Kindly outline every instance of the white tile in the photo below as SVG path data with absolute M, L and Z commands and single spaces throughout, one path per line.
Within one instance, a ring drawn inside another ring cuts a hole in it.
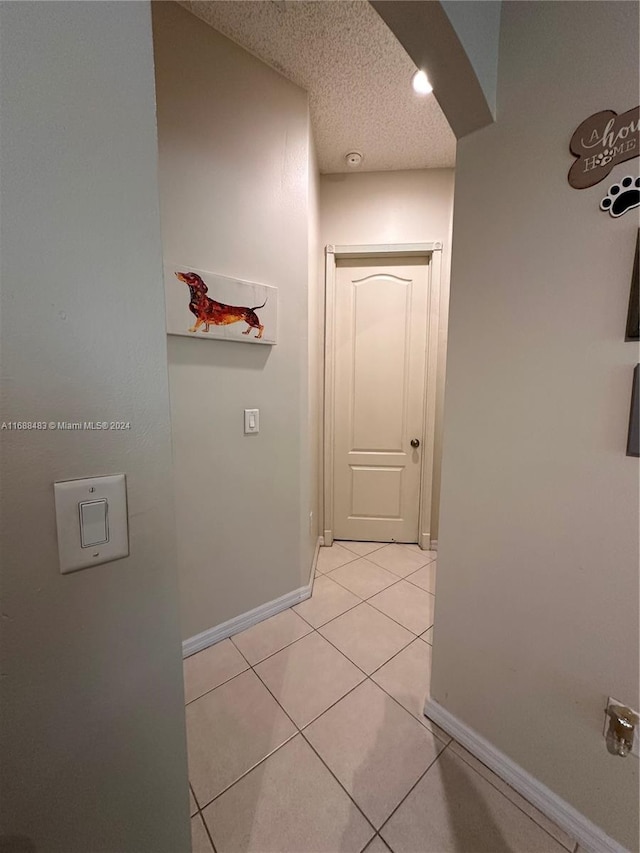
M 318 633 L 314 632 L 257 665 L 255 670 L 284 709 L 300 728 L 304 726 L 324 711 L 362 680 L 365 675 Z
M 360 603 L 361 599 L 326 576 L 316 578 L 314 585 L 312 597 L 293 608 L 297 614 L 314 627 L 318 627 Z
M 201 807 L 218 794 L 295 733 L 294 726 L 255 674 L 250 670 L 238 676 L 186 706 L 187 741 L 190 783 Z
M 248 669 L 248 664 L 229 639 L 226 639 L 187 658 L 183 662 L 183 666 L 185 693 L 185 702 L 190 702 L 238 674 Z
M 437 561 L 433 561 L 406 577 L 407 581 L 416 585 L 428 592 L 432 594 L 436 594 L 436 577 Z
M 523 797 L 495 774 L 457 742 L 453 741 L 449 749 L 463 760 L 518 807 L 564 846 L 568 850 L 573 853 L 576 843 L 567 833 L 550 820 Z
M 567 853 L 562 846 L 456 755 L 447 749 L 430 768 L 381 831 L 381 835 L 395 853 L 505 853 Z
M 213 853 L 213 848 L 206 830 L 200 816 L 191 817 L 191 847 L 192 853 Z
M 351 551 L 334 542 L 332 546 L 328 547 L 320 546 L 316 566 L 316 570 L 318 574 L 323 574 L 351 561 L 357 558 L 355 554 Z
M 340 544 L 357 555 L 364 556 L 384 546 L 385 543 L 373 542 L 341 541 Z
M 362 558 L 345 565 L 327 574 L 328 578 L 335 581 L 362 599 L 366 599 L 379 592 L 398 581 L 398 577 L 392 573 L 378 566 L 366 559 Z
M 433 623 L 435 597 L 414 585 L 403 580 L 390 587 L 369 599 L 368 603 L 381 611 L 417 635 L 425 632 Z
M 413 640 L 413 634 L 366 603 L 362 604 L 326 624 L 317 630 L 355 664 L 369 674 L 382 665 Z
M 421 639 L 433 647 L 433 635 L 434 627 L 432 626 L 425 632 L 421 635 Z
M 374 833 L 371 827 L 302 737 L 298 735 L 248 774 L 205 809 L 204 815 L 218 853 L 337 853 L 360 853 Z
M 379 828 L 435 758 L 444 745 L 371 681 L 367 680 L 325 713 L 304 731 L 306 737 L 373 824 Z
M 383 547 L 369 555 L 368 559 L 400 577 L 405 577 L 431 561 L 432 558 L 424 555 L 430 553 L 421 551 L 418 548 L 415 552 L 405 545 L 395 543 Z
M 290 608 L 259 623 L 240 633 L 233 636 L 233 642 L 252 666 L 310 632 L 312 628 Z

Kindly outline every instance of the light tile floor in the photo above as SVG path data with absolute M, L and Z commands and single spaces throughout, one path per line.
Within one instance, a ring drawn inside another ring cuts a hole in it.
M 574 853 L 576 843 L 422 714 L 430 677 L 437 555 L 412 545 L 342 542 L 320 550 L 312 598 L 185 660 L 184 668 L 193 852 L 199 853 L 387 853 Z

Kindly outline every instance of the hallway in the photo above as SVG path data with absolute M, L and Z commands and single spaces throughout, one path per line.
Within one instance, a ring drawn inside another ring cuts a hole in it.
M 412 545 L 347 542 L 320 549 L 312 598 L 187 659 L 184 665 L 193 853 L 314 853 L 389 853 L 560 853 L 577 849 L 573 841 L 422 714 L 430 676 L 437 555 Z

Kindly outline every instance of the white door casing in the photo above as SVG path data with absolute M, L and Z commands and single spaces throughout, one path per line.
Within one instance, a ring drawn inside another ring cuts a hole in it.
M 422 442 L 423 436 L 427 328 L 428 266 L 430 257 L 421 258 L 371 259 L 340 259 L 336 265 L 334 431 L 334 537 L 351 540 L 417 542 L 422 447 L 412 448 L 410 440 Z
M 330 545 L 334 537 L 384 541 L 417 541 L 422 548 L 429 548 L 435 419 L 435 387 L 442 243 L 372 246 L 327 246 L 326 254 L 324 474 L 324 544 Z M 417 450 L 410 447 L 411 438 L 421 441 Z

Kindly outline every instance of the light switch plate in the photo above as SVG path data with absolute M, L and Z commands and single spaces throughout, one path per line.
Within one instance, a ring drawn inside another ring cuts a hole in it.
M 54 489 L 60 570 L 64 574 L 126 557 L 129 553 L 126 479 L 124 473 L 101 477 L 54 482 Z M 105 535 L 107 540 L 94 545 L 82 543 L 101 540 Z M 85 526 L 81 529 L 83 519 Z M 101 518 L 104 511 L 104 522 Z
M 244 434 L 254 434 L 259 433 L 259 409 L 244 409 Z

